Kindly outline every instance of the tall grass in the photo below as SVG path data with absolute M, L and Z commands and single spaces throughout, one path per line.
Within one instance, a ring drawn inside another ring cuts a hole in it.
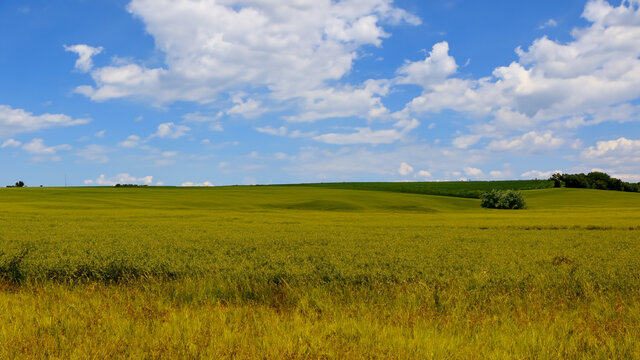
M 479 200 L 384 192 L 298 187 L 248 187 L 208 189 L 15 189 L 0 191 L 0 358 L 404 358 L 632 358 L 640 356 L 640 289 L 639 194 L 567 189 L 525 191 L 529 209 L 513 213 L 480 208 Z

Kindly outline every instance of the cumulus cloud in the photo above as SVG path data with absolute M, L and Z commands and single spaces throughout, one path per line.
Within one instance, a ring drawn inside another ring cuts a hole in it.
M 403 176 L 406 176 L 412 173 L 413 173 L 414 169 L 412 166 L 405 162 L 402 162 L 398 170 L 398 173 Z
M 305 1 L 291 0 L 272 2 L 257 0 L 232 1 L 154 0 L 133 0 L 127 6 L 128 11 L 143 22 L 159 50 L 166 54 L 165 67 L 151 68 L 134 63 L 120 64 L 99 68 L 91 72 L 95 85 L 78 87 L 77 91 L 97 101 L 130 96 L 148 98 L 161 104 L 180 100 L 203 102 L 213 102 L 221 91 L 260 87 L 269 89 L 278 99 L 294 98 L 307 91 L 323 88 L 326 82 L 339 79 L 351 70 L 359 48 L 364 45 L 378 46 L 388 34 L 382 28 L 383 22 L 419 24 L 418 18 L 392 5 L 392 0 L 328 1 Z
M 432 176 L 431 172 L 424 170 L 420 170 L 416 175 L 416 177 L 423 178 L 428 178 L 432 177 Z
M 139 136 L 135 135 L 129 135 L 126 139 L 118 143 L 118 146 L 128 148 L 134 148 L 140 146 L 141 142 L 141 138 Z
M 640 165 L 640 140 L 635 140 L 622 137 L 614 140 L 600 141 L 594 146 L 590 146 L 582 151 L 580 157 L 584 162 L 584 166 L 596 167 L 603 167 L 609 172 L 615 173 L 630 174 L 637 173 Z
M 398 74 L 403 76 L 399 78 L 398 82 L 402 84 L 416 84 L 421 85 L 425 88 L 429 88 L 433 85 L 443 82 L 448 76 L 455 73 L 458 67 L 453 57 L 449 55 L 449 45 L 446 41 L 435 44 L 429 55 L 424 61 L 412 62 L 407 62 L 398 70 Z
M 166 122 L 168 123 L 163 123 L 158 126 L 156 133 L 151 136 L 161 138 L 172 139 L 176 139 L 186 135 L 190 128 L 186 126 L 182 125 L 177 125 L 172 122 Z
M 490 142 L 486 149 L 493 151 L 512 151 L 537 152 L 549 151 L 557 148 L 563 145 L 566 142 L 560 138 L 554 137 L 551 131 L 540 133 L 536 131 L 531 131 L 521 136 L 509 139 L 497 140 Z
M 591 146 L 582 152 L 582 156 L 587 159 L 592 159 L 612 157 L 617 157 L 640 156 L 640 140 L 633 140 L 622 137 L 615 140 L 599 141 L 595 147 Z M 640 161 L 640 158 L 636 159 Z
M 475 177 L 479 176 L 483 174 L 483 172 L 481 169 L 472 167 L 465 167 L 463 170 L 466 175 Z
M 89 123 L 90 119 L 75 119 L 63 114 L 49 114 L 35 115 L 22 109 L 15 109 L 6 105 L 0 105 L 0 138 L 12 136 L 19 133 L 32 132 L 53 127 L 65 127 Z
M 437 52 L 435 47 L 426 62 L 407 64 L 399 71 L 404 82 L 421 83 L 424 88 L 423 93 L 408 104 L 405 111 L 417 113 L 436 113 L 447 109 L 465 114 L 471 121 L 472 136 L 493 138 L 507 136 L 516 132 L 525 133 L 539 129 L 542 125 L 579 127 L 595 124 L 604 121 L 620 121 L 620 117 L 600 116 L 622 105 L 619 111 L 633 109 L 629 102 L 640 97 L 640 11 L 637 1 L 625 1 L 616 7 L 605 0 L 592 0 L 587 3 L 582 17 L 590 23 L 587 27 L 574 30 L 571 41 L 564 43 L 543 37 L 536 40 L 527 49 L 517 48 L 518 60 L 508 65 L 495 68 L 491 76 L 477 79 L 465 78 L 452 74 L 454 61 L 448 57 L 444 44 Z M 495 143 L 493 147 L 506 147 L 508 143 Z M 438 59 L 448 66 L 437 67 Z M 426 80 L 418 80 L 423 73 Z M 471 137 L 462 140 L 478 140 Z
M 237 99 L 234 101 L 235 105 L 226 111 L 226 115 L 236 115 L 241 116 L 247 118 L 254 118 L 259 116 L 268 111 L 268 108 L 263 107 L 262 102 L 254 99 Z
M 73 52 L 78 55 L 78 59 L 76 60 L 75 67 L 78 70 L 84 72 L 89 72 L 93 67 L 93 63 L 92 58 L 103 51 L 103 47 L 95 47 L 89 46 L 85 44 L 78 44 L 76 45 L 68 46 L 64 45 L 64 49 L 69 52 Z
M 53 146 L 46 146 L 43 139 L 38 138 L 34 138 L 29 143 L 25 143 L 22 147 L 23 150 L 30 154 L 37 155 L 55 155 L 59 151 L 66 150 L 70 150 L 73 148 L 69 145 L 65 144 Z
M 369 127 L 356 128 L 356 132 L 350 133 L 331 133 L 320 135 L 313 137 L 314 140 L 330 144 L 342 145 L 355 144 L 370 144 L 374 145 L 385 144 L 389 144 L 397 141 L 401 139 L 412 130 L 418 127 L 420 123 L 415 119 L 410 120 L 402 120 L 397 122 L 392 129 L 377 130 L 373 130 Z
M 344 118 L 354 116 L 369 119 L 383 118 L 389 114 L 389 111 L 382 102 L 381 97 L 388 94 L 391 83 L 386 80 L 373 80 L 370 79 L 360 86 L 329 87 L 321 89 L 317 89 L 301 92 L 298 95 L 301 99 L 302 112 L 296 115 L 284 117 L 291 122 L 310 122 L 322 119 L 331 118 Z
M 21 146 L 22 144 L 22 142 L 16 140 L 11 138 L 12 139 L 6 139 L 8 140 L 4 141 L 0 147 L 0 148 L 17 147 Z
M 97 179 L 90 179 L 84 180 L 84 184 L 87 185 L 112 186 L 118 184 L 128 184 L 149 185 L 153 183 L 153 176 L 148 176 L 137 178 L 127 173 L 121 173 L 114 176 L 107 178 L 105 174 L 101 174 Z

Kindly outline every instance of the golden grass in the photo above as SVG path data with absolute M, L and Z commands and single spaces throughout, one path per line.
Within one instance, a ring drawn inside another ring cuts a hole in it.
M 5 270 L 0 286 L 0 359 L 25 358 L 128 358 L 409 359 L 546 359 L 618 359 L 640 358 L 640 196 L 632 194 L 585 190 L 555 189 L 525 192 L 530 209 L 521 211 L 482 210 L 477 200 L 378 192 L 301 188 L 250 187 L 213 189 L 17 189 L 0 191 L 0 268 Z M 18 279 L 7 278 L 9 262 L 14 261 Z

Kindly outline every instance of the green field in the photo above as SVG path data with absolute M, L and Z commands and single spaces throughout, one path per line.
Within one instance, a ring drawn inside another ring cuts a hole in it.
M 382 191 L 419 194 L 428 195 L 438 195 L 471 198 L 479 198 L 482 193 L 487 192 L 493 189 L 502 190 L 526 190 L 545 189 L 553 187 L 553 182 L 548 180 L 521 180 L 519 181 L 495 181 L 441 182 L 370 182 L 350 183 L 346 182 L 342 183 L 321 183 L 290 185 L 280 185 L 283 186 L 301 186 L 318 187 L 332 189 Z
M 0 189 L 0 358 L 266 358 L 271 359 L 448 358 L 532 358 L 640 358 L 640 194 L 580 189 L 526 190 L 527 210 L 488 210 L 469 194 L 483 188 L 461 183 L 437 193 L 464 197 L 426 195 L 429 184 L 407 192 L 396 183 L 369 188 L 328 185 L 191 188 L 38 188 Z

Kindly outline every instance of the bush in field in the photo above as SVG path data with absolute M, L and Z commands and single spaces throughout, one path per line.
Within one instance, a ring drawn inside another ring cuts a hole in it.
M 505 209 L 523 209 L 526 205 L 523 195 L 519 191 L 507 190 L 494 190 L 481 194 L 481 206 L 486 208 Z

